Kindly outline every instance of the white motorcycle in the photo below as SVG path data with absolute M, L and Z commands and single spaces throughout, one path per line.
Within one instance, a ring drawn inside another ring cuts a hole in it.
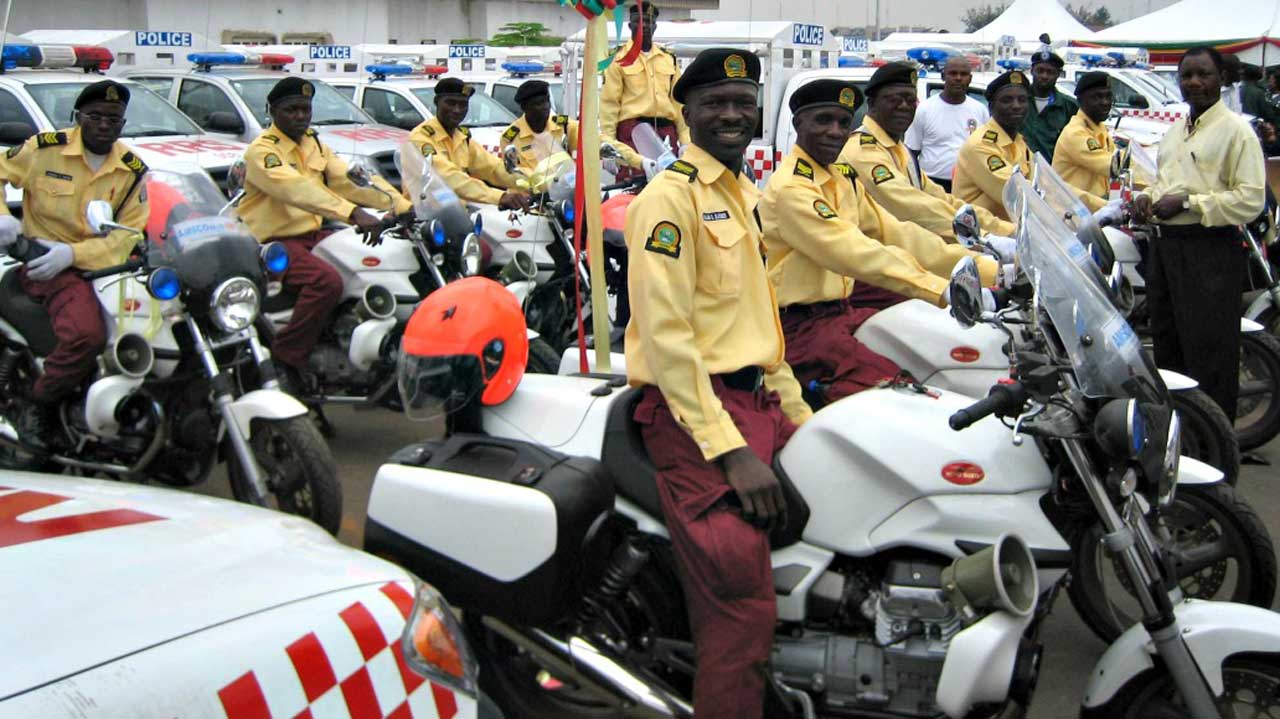
M 20 440 L 12 424 L 29 399 L 30 389 L 55 341 L 45 308 L 25 297 L 18 284 L 20 261 L 9 257 L 0 269 L 0 467 L 53 470 L 139 481 L 155 480 L 175 487 L 203 483 L 220 458 L 226 458 L 233 494 L 238 500 L 308 517 L 334 534 L 341 520 L 342 495 L 332 454 L 307 418 L 306 408 L 274 385 L 248 392 L 237 391 L 237 377 L 247 367 L 262 364 L 267 358 L 253 325 L 269 275 L 288 267 L 283 246 L 260 247 L 234 220 L 221 216 L 223 196 L 204 170 L 194 167 L 151 170 L 147 175 L 154 225 L 151 235 L 114 223 L 110 204 L 96 200 L 87 207 L 88 225 L 96 233 L 124 230 L 138 235 L 142 252 L 120 265 L 84 274 L 94 283 L 108 332 L 107 348 L 85 391 L 64 402 L 59 411 L 67 450 L 47 455 L 32 452 Z M 163 195 L 181 199 L 160 218 L 158 198 Z M 10 253 L 32 260 L 32 244 L 20 241 Z
M 1183 600 L 1160 527 L 1147 524 L 1147 514 L 1193 486 L 1203 492 L 1220 480 L 1220 473 L 1179 455 L 1180 429 L 1159 376 L 1110 302 L 1047 235 L 1065 230 L 1037 199 L 1029 199 L 1021 233 L 1036 290 L 1030 327 L 1045 352 L 1020 354 L 1019 382 L 998 386 L 983 401 L 909 386 L 874 389 L 829 404 L 798 430 L 774 463 L 788 501 L 788 523 L 771 537 L 779 619 L 770 677 L 771 717 L 992 715 L 1028 704 L 1038 668 L 1037 631 L 1083 538 L 1108 546 L 1141 610 L 1099 663 L 1083 703 L 1091 716 L 1150 716 L 1167 702 L 1182 702 L 1195 717 L 1219 716 L 1215 702 L 1249 695 L 1275 703 L 1280 682 L 1280 617 L 1252 606 Z M 526 376 L 510 401 L 482 410 L 480 432 L 407 447 L 379 469 L 370 500 L 364 547 L 431 579 L 465 612 L 487 690 L 514 717 L 692 716 L 688 700 L 694 658 L 654 477 L 632 416 L 639 394 L 618 378 Z M 977 268 L 971 262 L 952 284 L 960 318 L 980 314 Z M 1012 445 L 1006 430 L 992 415 L 1017 419 Z

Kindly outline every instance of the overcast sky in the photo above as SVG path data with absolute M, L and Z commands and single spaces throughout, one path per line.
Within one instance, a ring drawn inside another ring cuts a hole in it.
M 717 19 L 781 19 L 811 22 L 818 21 L 828 26 L 857 26 L 873 24 L 875 0 L 721 0 Z M 955 31 L 965 30 L 960 19 L 968 8 L 999 4 L 999 0 L 886 0 L 880 0 L 881 23 L 886 26 L 911 25 L 932 25 Z M 1116 21 L 1120 22 L 1172 4 L 1175 0 L 1066 0 L 1065 4 L 1107 7 Z M 697 11 L 699 16 L 707 16 L 709 12 Z

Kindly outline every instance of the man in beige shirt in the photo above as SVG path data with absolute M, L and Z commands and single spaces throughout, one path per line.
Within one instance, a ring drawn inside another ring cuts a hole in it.
M 1197 380 L 1231 419 L 1235 417 L 1238 396 L 1239 322 L 1245 257 L 1238 226 L 1256 218 L 1265 204 L 1265 164 L 1260 143 L 1247 122 L 1220 102 L 1222 55 L 1210 46 L 1189 49 L 1179 64 L 1179 86 L 1191 110 L 1189 117 L 1176 121 L 1160 143 L 1158 178 L 1148 193 L 1136 197 L 1134 211 L 1139 222 L 1153 217 L 1156 233 L 1152 240 L 1146 280 L 1156 363 L 1162 368 L 1184 372 Z

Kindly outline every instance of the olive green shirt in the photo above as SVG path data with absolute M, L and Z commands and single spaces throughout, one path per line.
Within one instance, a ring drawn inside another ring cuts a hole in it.
M 1028 114 L 1020 131 L 1032 153 L 1040 153 L 1047 161 L 1052 162 L 1054 150 L 1058 137 L 1079 109 L 1078 105 L 1074 99 L 1054 89 L 1049 101 L 1042 112 L 1037 112 L 1036 99 L 1033 93 L 1029 98 Z

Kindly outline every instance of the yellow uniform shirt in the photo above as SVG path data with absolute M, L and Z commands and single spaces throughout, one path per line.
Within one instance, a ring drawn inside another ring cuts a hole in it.
M 0 179 L 23 190 L 23 235 L 66 243 L 74 249 L 73 267 L 86 271 L 106 268 L 123 262 L 138 239 L 132 233 L 116 230 L 103 237 L 95 236 L 87 225 L 85 212 L 87 203 L 93 200 L 105 200 L 115 209 L 116 223 L 141 229 L 147 224 L 148 212 L 144 175 L 148 167 L 118 140 L 96 173 L 86 162 L 79 127 L 65 131 L 41 133 L 8 150 L 0 160 Z M 9 214 L 8 209 L 0 202 L 0 213 Z
M 1090 119 L 1080 110 L 1067 124 L 1057 141 L 1052 162 L 1053 169 L 1071 186 L 1081 191 L 1080 198 L 1091 211 L 1097 211 L 1107 204 L 1110 193 L 1110 179 L 1111 161 L 1116 147 L 1106 126 Z
M 657 385 L 676 418 L 691 435 L 709 461 L 747 444 L 712 389 L 710 375 L 734 372 L 748 366 L 765 367 L 765 386 L 780 393 L 784 413 L 798 425 L 813 414 L 801 396 L 801 389 L 784 359 L 784 340 L 774 294 L 765 272 L 760 231 L 753 213 L 760 192 L 743 174 L 733 175 L 724 165 L 696 146 L 689 146 L 684 158 L 657 176 L 628 208 L 626 232 L 632 317 L 626 329 L 625 350 L 629 380 L 633 386 Z
M 868 195 L 864 181 L 847 163 L 823 167 L 797 145 L 768 180 L 759 208 L 767 252 L 769 277 L 775 287 L 780 307 L 845 299 L 857 280 L 939 305 L 956 262 L 974 253 L 950 243 L 912 223 L 898 220 L 878 206 Z M 998 266 L 988 258 L 978 258 L 984 281 L 993 284 Z
M 947 192 L 919 170 L 907 147 L 894 139 L 868 115 L 860 129 L 852 134 L 838 160 L 853 166 L 868 193 L 876 203 L 899 219 L 908 220 L 952 242 L 956 241 L 953 225 L 955 213 L 966 203 Z M 997 217 L 985 208 L 975 206 L 982 228 L 988 232 L 1004 236 L 1012 236 L 1016 230 L 1013 224 Z
M 277 237 L 293 236 L 317 231 L 325 219 L 348 223 L 352 211 L 359 205 L 385 210 L 393 209 L 397 214 L 412 210 L 412 205 L 384 180 L 374 177 L 374 183 L 392 197 L 393 203 L 389 208 L 387 196 L 372 188 L 362 188 L 352 183 L 346 176 L 348 165 L 321 142 L 314 129 L 309 128 L 298 144 L 273 125 L 251 142 L 245 154 L 246 170 L 245 193 L 238 207 L 238 213 L 256 239 L 263 243 Z
M 518 189 L 518 178 L 506 171 L 501 159 L 486 150 L 471 138 L 469 129 L 457 127 L 452 134 L 447 133 L 436 117 L 419 124 L 410 134 L 409 139 L 423 154 L 433 156 L 433 170 L 465 202 L 497 205 L 505 191 L 496 188 Z
M 1262 210 L 1265 200 L 1265 162 L 1258 138 L 1244 119 L 1218 101 L 1191 124 L 1187 117 L 1177 120 L 1163 138 L 1159 148 L 1159 167 L 1156 183 L 1149 193 L 1154 201 L 1167 194 L 1188 193 L 1191 208 L 1162 223 L 1174 225 L 1231 226 L 1253 221 Z
M 624 67 L 620 63 L 633 46 L 630 41 L 615 54 L 612 62 L 603 74 L 603 83 L 600 96 L 600 130 L 605 137 L 615 138 L 617 123 L 631 119 L 665 119 L 675 124 L 681 143 L 689 144 L 689 135 L 681 111 L 682 105 L 672 98 L 671 93 L 680 73 L 675 57 L 669 51 L 656 45 L 648 52 L 641 52 L 632 64 Z
M 966 141 L 958 152 L 952 193 L 963 201 L 988 210 L 1002 219 L 1009 220 L 1003 204 L 1003 190 L 1015 167 L 1020 167 L 1024 176 L 1030 179 L 1030 166 L 1031 154 L 1021 133 L 1012 139 L 993 118 L 975 131 Z
M 533 171 L 537 164 L 547 158 L 540 155 L 534 141 L 536 136 L 523 114 L 517 121 L 508 127 L 501 137 L 500 148 L 504 150 L 513 144 L 517 147 L 520 160 L 520 169 L 527 173 Z M 557 148 L 565 147 L 564 140 L 568 137 L 568 151 L 575 154 L 578 146 L 579 123 L 563 115 L 553 115 L 548 121 L 545 131 L 550 132 Z M 630 147 L 623 143 L 602 138 L 602 142 L 606 142 L 618 151 L 624 164 L 630 167 L 641 167 L 643 158 Z

